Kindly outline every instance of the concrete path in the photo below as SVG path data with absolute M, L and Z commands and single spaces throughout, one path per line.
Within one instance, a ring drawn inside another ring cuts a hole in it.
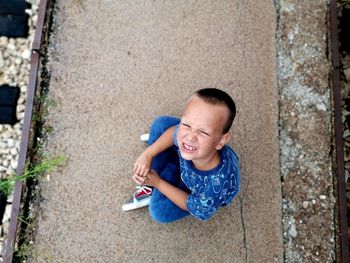
M 49 136 L 48 151 L 52 153 L 63 153 L 69 157 L 67 164 L 42 183 L 43 203 L 35 249 L 37 262 L 265 262 L 283 262 L 283 249 L 281 219 L 281 193 L 280 186 L 277 112 L 278 106 L 275 62 L 275 9 L 272 1 L 180 1 L 76 1 L 57 1 L 58 8 L 50 58 L 51 84 L 49 97 L 58 104 L 50 109 L 49 122 L 55 131 Z M 208 222 L 200 222 L 190 217 L 170 225 L 159 225 L 151 221 L 146 208 L 126 213 L 121 211 L 121 205 L 135 188 L 131 177 L 134 160 L 145 147 L 138 139 L 140 134 L 146 132 L 153 118 L 159 115 L 180 115 L 186 99 L 196 90 L 204 87 L 216 87 L 224 89 L 234 97 L 238 110 L 237 118 L 234 123 L 232 144 L 240 156 L 242 168 L 242 191 L 237 199 Z

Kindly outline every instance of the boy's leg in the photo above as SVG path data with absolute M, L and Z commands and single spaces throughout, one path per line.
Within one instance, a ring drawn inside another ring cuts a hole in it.
M 179 158 L 176 146 L 174 146 L 157 155 L 153 160 L 152 165 L 152 169 L 156 171 L 163 179 L 175 186 L 189 192 L 189 191 L 181 180 L 180 175 Z M 164 195 L 155 188 L 153 190 L 149 208 L 150 216 L 156 221 L 160 223 L 167 223 L 175 221 L 187 216 L 190 212 L 183 210 L 177 206 Z M 153 123 L 150 130 L 149 145 L 153 143 L 169 128 L 179 123 L 180 119 L 173 117 L 163 116 L 157 118 Z
M 180 219 L 190 214 L 186 211 L 180 208 L 171 201 L 168 198 L 155 188 L 154 187 L 152 194 L 149 207 L 149 211 L 151 216 L 154 221 L 161 223 L 169 223 Z M 189 193 L 190 192 L 181 180 L 180 177 L 180 173 L 179 166 L 171 162 L 169 162 L 159 175 L 165 180 L 177 187 Z
M 155 119 L 151 126 L 148 140 L 148 144 L 152 144 L 169 128 L 179 123 L 180 119 L 173 117 L 162 116 Z M 136 209 L 141 207 L 148 206 L 152 192 L 152 188 L 144 186 L 139 188 L 133 195 L 131 199 L 127 200 L 122 207 L 123 211 L 127 211 Z M 154 158 L 153 157 L 152 165 L 152 169 L 156 171 L 158 175 L 167 163 L 169 159 L 178 160 L 177 150 L 173 151 L 166 150 Z
M 175 117 L 165 116 L 161 116 L 157 118 L 156 118 L 153 122 L 150 129 L 149 136 L 148 144 L 150 145 L 154 143 L 166 130 L 173 126 L 178 124 L 180 121 L 180 119 Z M 170 160 L 175 159 L 173 158 L 178 159 L 178 156 L 176 151 L 175 155 L 173 150 L 169 151 L 171 149 L 168 149 L 159 154 L 153 158 L 152 165 L 152 169 L 156 171 L 159 175 L 161 172 L 161 170 L 163 170 L 165 166 L 169 161 L 170 158 Z

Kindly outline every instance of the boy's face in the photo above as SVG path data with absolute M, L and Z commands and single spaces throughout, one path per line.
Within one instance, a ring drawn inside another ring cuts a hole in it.
M 229 115 L 228 109 L 223 105 L 213 105 L 205 102 L 197 96 L 193 96 L 187 104 L 184 110 L 177 136 L 177 141 L 182 158 L 192 161 L 197 169 L 214 168 L 210 166 L 216 162 L 217 162 L 219 156 L 218 152 L 230 138 L 230 133 L 223 134 L 223 130 Z

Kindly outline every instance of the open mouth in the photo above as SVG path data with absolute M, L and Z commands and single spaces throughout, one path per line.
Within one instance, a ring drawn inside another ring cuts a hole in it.
M 188 145 L 184 143 L 183 144 L 183 148 L 188 151 L 191 152 L 195 151 L 196 149 L 197 148 Z

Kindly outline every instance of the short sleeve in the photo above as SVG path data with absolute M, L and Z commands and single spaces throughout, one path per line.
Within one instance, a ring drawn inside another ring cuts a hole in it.
M 186 204 L 189 211 L 193 216 L 201 220 L 207 220 L 214 215 L 217 211 L 220 206 L 225 206 L 232 201 L 234 197 L 238 194 L 239 188 L 239 183 L 237 179 L 237 176 L 234 172 L 228 175 L 220 174 L 210 176 L 204 179 L 204 187 L 201 188 L 198 193 L 195 192 L 188 196 Z
M 215 214 L 218 208 L 214 205 L 214 201 L 213 198 L 209 197 L 201 196 L 196 196 L 192 194 L 188 196 L 186 204 L 189 211 L 194 217 L 200 220 L 207 220 Z

